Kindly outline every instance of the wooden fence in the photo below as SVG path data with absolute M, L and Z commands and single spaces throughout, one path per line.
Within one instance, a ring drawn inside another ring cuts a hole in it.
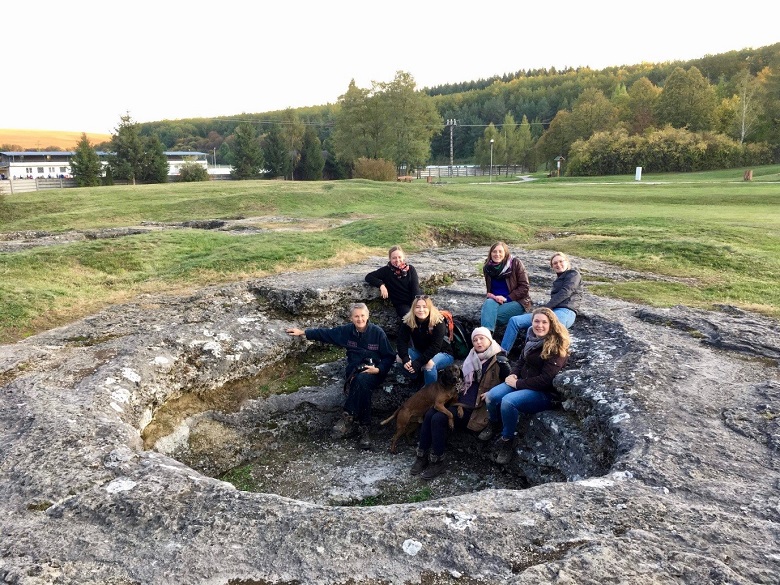
M 0 180 L 0 193 L 9 194 L 25 193 L 49 189 L 60 189 L 68 187 L 77 187 L 76 180 L 72 178 L 55 178 L 51 179 L 45 178 L 33 179 Z

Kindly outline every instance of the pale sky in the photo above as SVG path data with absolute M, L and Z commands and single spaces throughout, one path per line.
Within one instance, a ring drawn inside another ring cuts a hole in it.
M 0 37 L 4 51 L 0 97 L 0 128 L 58 130 L 111 133 L 127 111 L 136 123 L 194 117 L 231 116 L 336 102 L 354 78 L 359 87 L 369 88 L 372 81 L 391 81 L 399 70 L 411 73 L 419 88 L 479 79 L 526 69 L 588 66 L 595 69 L 618 65 L 683 60 L 751 47 L 756 48 L 780 42 L 778 1 L 745 0 L 723 3 L 658 0 L 644 3 L 612 0 L 533 2 L 498 0 L 467 2 L 456 0 L 383 0 L 203 1 L 137 0 L 130 2 L 95 0 L 40 0 L 36 2 L 4 2 L 0 12 Z

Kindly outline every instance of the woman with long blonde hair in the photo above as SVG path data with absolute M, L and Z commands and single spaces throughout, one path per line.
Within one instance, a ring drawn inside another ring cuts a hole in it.
M 398 360 L 402 365 L 404 374 L 411 377 L 418 377 L 423 374 L 423 384 L 429 384 L 436 381 L 438 376 L 438 371 L 450 365 L 454 362 L 449 343 L 447 325 L 443 316 L 428 295 L 416 295 L 412 307 L 404 317 L 398 331 L 397 340 Z
M 488 441 L 500 431 L 495 458 L 498 464 L 507 464 L 514 453 L 516 429 L 520 413 L 533 414 L 550 409 L 562 399 L 553 384 L 554 378 L 565 366 L 569 356 L 570 338 L 567 330 L 549 307 L 540 307 L 532 312 L 532 322 L 520 359 L 504 382 L 492 388 L 485 396 L 490 423 L 479 435 L 480 440 Z

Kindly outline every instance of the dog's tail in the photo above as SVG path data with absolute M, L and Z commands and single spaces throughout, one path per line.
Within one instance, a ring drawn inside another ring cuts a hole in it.
M 391 416 L 381 422 L 380 425 L 385 425 L 392 421 L 397 415 L 400 410 L 400 406 Z

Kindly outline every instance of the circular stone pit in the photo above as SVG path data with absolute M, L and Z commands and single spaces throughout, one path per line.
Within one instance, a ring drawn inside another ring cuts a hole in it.
M 588 295 L 574 330 L 576 359 L 558 379 L 567 402 L 563 411 L 535 416 L 522 431 L 526 444 L 514 460 L 533 486 L 528 489 L 490 489 L 401 505 L 331 506 L 272 494 L 243 491 L 143 445 L 142 433 L 162 405 L 186 393 L 205 394 L 232 381 L 252 378 L 302 347 L 284 334 L 284 327 L 343 323 L 346 305 L 375 293 L 362 284 L 364 274 L 384 261 L 375 257 L 364 264 L 205 289 L 187 297 L 142 297 L 130 303 L 0 349 L 0 581 L 25 584 L 318 583 L 592 583 L 621 581 L 625 583 L 775 583 L 780 567 L 775 544 L 780 536 L 779 470 L 775 437 L 780 410 L 778 367 L 780 329 L 774 320 L 736 310 L 700 311 L 680 307 L 656 309 Z M 454 282 L 436 293 L 437 304 L 475 320 L 484 289 L 476 270 L 485 250 L 461 248 L 417 254 L 411 259 L 423 277 L 448 274 Z M 306 389 L 253 402 L 235 413 L 202 412 L 189 419 L 261 421 L 284 401 L 299 401 L 289 412 L 306 412 L 313 397 L 328 393 Z M 534 301 L 543 302 L 550 283 L 546 252 L 518 251 L 530 272 Z M 661 279 L 575 258 L 583 272 L 611 280 Z M 249 461 L 248 453 L 237 453 L 235 462 Z M 411 456 L 404 450 L 392 462 Z M 190 433 L 191 420 L 179 432 Z

